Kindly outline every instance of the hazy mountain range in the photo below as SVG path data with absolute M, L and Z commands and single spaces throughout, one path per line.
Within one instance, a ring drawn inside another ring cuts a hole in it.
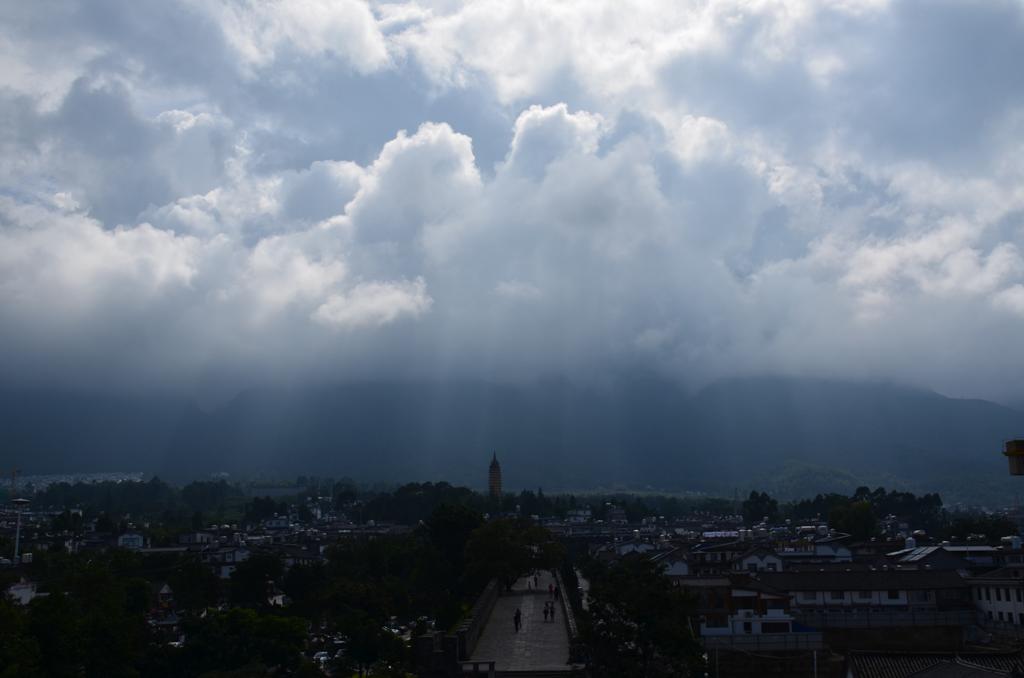
M 674 384 L 653 377 L 618 378 L 602 386 L 581 386 L 558 378 L 519 386 L 472 382 L 438 383 L 361 383 L 293 389 L 265 388 L 246 390 L 222 405 L 205 412 L 187 398 L 114 396 L 83 393 L 6 392 L 0 398 L 0 441 L 4 467 L 15 465 L 31 473 L 139 469 L 182 481 L 222 470 L 236 476 L 313 473 L 371 481 L 445 480 L 482 487 L 491 452 L 496 450 L 504 466 L 506 487 L 585 490 L 596 487 L 728 493 L 759 487 L 790 496 L 845 489 L 862 482 L 943 492 L 948 498 L 976 500 L 1010 496 L 1016 485 L 1007 475 L 1001 448 L 1003 439 L 1024 435 L 1024 413 L 991 402 L 948 398 L 935 393 L 886 384 L 768 378 L 720 381 L 691 395 Z

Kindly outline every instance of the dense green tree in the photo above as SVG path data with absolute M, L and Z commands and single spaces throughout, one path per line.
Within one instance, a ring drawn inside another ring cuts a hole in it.
M 254 553 L 246 560 L 238 563 L 231 575 L 229 589 L 231 602 L 237 605 L 252 607 L 265 607 L 268 603 L 268 594 L 272 583 L 280 582 L 283 574 L 283 566 L 280 560 L 276 555 L 267 553 Z
M 850 534 L 854 540 L 862 541 L 874 536 L 878 530 L 877 520 L 871 501 L 857 501 L 849 504 L 836 506 L 830 511 L 828 518 L 829 526 L 840 532 L 844 532 Z
M 65 532 L 65 531 L 77 533 L 81 532 L 82 526 L 82 514 L 79 512 L 73 513 L 69 510 L 65 509 L 63 512 L 54 517 L 51 523 L 51 530 L 54 532 Z
M 302 653 L 307 633 L 307 623 L 300 619 L 260 613 L 253 610 L 236 608 L 222 613 L 214 613 L 203 619 L 189 620 L 185 628 L 188 641 L 182 651 L 176 654 L 170 662 L 181 675 L 198 675 L 212 671 L 229 671 L 256 664 L 253 670 L 264 667 L 288 674 L 302 665 Z
M 692 633 L 691 618 L 695 612 L 695 603 L 664 575 L 659 565 L 639 555 L 630 555 L 610 566 L 591 560 L 586 567 L 586 574 L 590 580 L 589 609 L 581 618 L 583 636 L 590 653 L 592 675 L 596 678 L 631 676 L 638 678 L 684 677 L 702 675 L 701 646 Z
M 465 555 L 468 575 L 480 583 L 496 577 L 506 589 L 512 586 L 516 579 L 536 569 L 555 569 L 564 557 L 564 549 L 547 530 L 526 520 L 500 519 L 490 522 L 473 531 L 466 544 Z
M 751 491 L 749 497 L 743 502 L 742 509 L 743 517 L 746 524 L 751 525 L 766 519 L 770 522 L 777 520 L 779 515 L 778 502 L 766 493 L 762 492 Z
M 334 504 L 336 508 L 343 508 L 358 498 L 358 492 L 355 482 L 348 478 L 343 478 L 333 485 L 332 491 Z
M 449 566 L 458 571 L 462 570 L 464 549 L 472 533 L 483 525 L 483 519 L 480 513 L 466 506 L 460 505 L 442 504 L 435 508 L 425 523 L 429 539 L 446 560 Z
M 908 492 L 894 491 L 887 492 L 882 486 L 872 490 L 864 485 L 856 489 L 852 496 L 848 497 L 838 494 L 820 494 L 811 499 L 804 499 L 789 506 L 788 515 L 795 520 L 822 519 L 827 518 L 835 512 L 845 521 L 852 506 L 859 503 L 870 505 L 874 516 L 879 518 L 891 515 L 910 524 L 915 529 L 924 529 L 930 532 L 940 531 L 945 521 L 941 497 L 935 493 L 918 496 Z
M 943 528 L 941 535 L 945 538 L 967 539 L 970 535 L 984 535 L 986 540 L 991 541 L 996 540 L 1004 536 L 1018 535 L 1018 525 L 1011 519 L 1005 516 L 990 514 L 954 514 L 948 525 Z
M 216 605 L 220 596 L 221 582 L 206 564 L 199 561 L 195 556 L 189 555 L 180 560 L 174 568 L 167 576 L 167 581 L 173 592 L 176 605 L 179 609 L 188 610 L 200 610 Z
M 227 507 L 229 501 L 240 499 L 243 495 L 242 491 L 237 487 L 230 485 L 224 480 L 217 481 L 196 481 L 184 486 L 180 492 L 181 500 L 190 511 L 198 512 L 222 513 Z
M 178 500 L 177 491 L 169 486 L 158 478 L 154 478 L 147 482 L 121 482 L 77 483 L 73 485 L 66 483 L 54 483 L 32 497 L 33 505 L 45 507 L 89 507 L 95 511 L 113 514 L 156 514 L 174 507 Z
M 357 672 L 359 676 L 384 676 L 392 673 L 389 669 L 396 666 L 401 672 L 397 675 L 406 675 L 401 669 L 408 663 L 406 647 L 400 639 L 371 616 L 357 613 L 348 618 L 340 627 L 348 638 L 347 655 L 335 664 L 335 668 L 344 670 Z
M 62 581 L 61 592 L 33 600 L 28 611 L 28 629 L 38 645 L 43 672 L 50 676 L 137 676 L 136 667 L 145 651 L 146 631 L 141 614 L 129 613 L 124 587 L 101 564 L 87 563 L 83 567 L 72 569 Z
M 276 515 L 286 515 L 288 508 L 286 503 L 276 501 L 270 497 L 255 497 L 246 507 L 244 520 L 249 523 L 258 523 L 266 519 L 272 518 Z
M 149 581 L 141 577 L 131 577 L 124 582 L 125 598 L 126 609 L 129 614 L 138 615 L 142 615 L 153 607 L 154 597 L 154 593 L 153 588 Z
M 485 503 L 484 498 L 468 488 L 453 486 L 446 482 L 434 483 L 408 483 L 389 493 L 381 493 L 367 501 L 363 511 L 365 519 L 392 521 L 410 525 L 414 525 L 426 520 L 435 508 L 443 504 L 470 506 L 481 510 Z
M 43 675 L 38 643 L 28 630 L 24 611 L 5 596 L 0 596 L 0 678 L 30 678 Z

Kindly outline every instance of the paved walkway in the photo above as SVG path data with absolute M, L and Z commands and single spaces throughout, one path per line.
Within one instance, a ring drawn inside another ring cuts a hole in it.
M 481 635 L 471 659 L 475 661 L 496 660 L 496 671 L 569 671 L 569 640 L 561 604 L 556 602 L 556 615 L 554 621 L 545 622 L 543 612 L 545 602 L 552 599 L 548 594 L 548 585 L 555 582 L 550 574 L 546 572 L 538 575 L 538 589 L 528 588 L 528 579 L 522 578 L 514 585 L 512 593 L 505 593 L 499 597 Z M 514 629 L 513 616 L 518 606 L 522 613 L 522 628 L 517 634 Z

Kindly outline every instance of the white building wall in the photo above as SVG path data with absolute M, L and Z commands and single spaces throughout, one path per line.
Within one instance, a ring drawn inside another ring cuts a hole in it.
M 976 584 L 972 587 L 972 596 L 975 606 L 987 619 L 997 622 L 1012 623 L 1018 625 L 1024 625 L 1024 582 L 1007 581 L 1003 582 L 992 581 L 992 583 Z
M 906 590 L 894 590 L 896 598 L 890 598 L 888 590 L 855 591 L 843 590 L 831 591 L 795 592 L 793 603 L 795 607 L 865 607 L 908 606 L 910 598 Z M 927 592 L 929 601 L 920 601 L 921 604 L 934 603 L 934 593 Z

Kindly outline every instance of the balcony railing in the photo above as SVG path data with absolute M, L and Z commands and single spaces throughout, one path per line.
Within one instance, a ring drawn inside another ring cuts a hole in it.
M 927 626 L 965 626 L 979 624 L 979 615 L 975 610 L 927 611 L 908 610 L 875 612 L 866 610 L 855 610 L 847 612 L 820 610 L 794 610 L 792 614 L 795 620 L 805 626 L 813 628 L 871 628 Z
M 706 649 L 726 649 L 746 651 L 782 651 L 815 650 L 824 648 L 823 634 L 818 631 L 793 633 L 742 634 L 707 636 L 702 637 L 702 641 Z

